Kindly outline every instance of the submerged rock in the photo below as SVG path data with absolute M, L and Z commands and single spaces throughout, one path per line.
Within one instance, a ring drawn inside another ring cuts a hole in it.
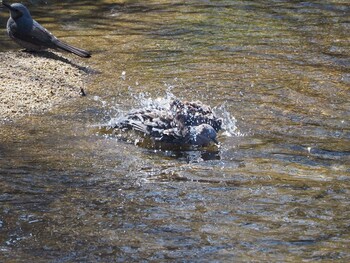
M 222 124 L 222 119 L 216 117 L 214 113 L 210 107 L 198 101 L 194 102 L 183 102 L 177 99 L 171 102 L 168 108 L 157 106 L 153 106 L 143 109 L 132 110 L 125 116 L 121 118 L 111 127 L 115 129 L 128 130 L 134 130 L 142 133 L 155 141 L 180 145 L 186 145 L 207 146 L 213 143 L 218 143 L 216 139 L 217 133 L 221 128 Z

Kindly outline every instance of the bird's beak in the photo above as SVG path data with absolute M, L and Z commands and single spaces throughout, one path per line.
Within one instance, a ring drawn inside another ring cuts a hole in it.
M 11 5 L 3 2 L 2 4 L 11 11 L 14 11 L 14 8 L 11 7 Z

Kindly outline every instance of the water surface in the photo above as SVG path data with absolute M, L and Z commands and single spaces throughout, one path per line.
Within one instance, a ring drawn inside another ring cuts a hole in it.
M 94 56 L 83 63 L 100 73 L 92 75 L 86 84 L 87 96 L 42 116 L 29 116 L 19 121 L 1 126 L 0 135 L 0 257 L 2 261 L 32 262 L 154 261 L 217 262 L 250 261 L 282 262 L 349 261 L 350 215 L 349 209 L 350 135 L 349 113 L 350 105 L 350 44 L 349 4 L 345 1 L 199 1 L 34 1 L 26 2 L 35 18 L 64 41 L 92 50 Z M 180 152 L 149 149 L 136 146 L 132 142 L 101 134 L 96 127 L 141 104 L 144 98 L 153 99 L 166 96 L 168 91 L 181 99 L 202 101 L 230 115 L 230 134 L 219 135 L 221 146 L 217 152 L 202 150 Z M 8 40 L 4 31 L 0 38 L 2 51 L 16 49 L 16 45 Z M 0 23 L 5 25 L 8 14 L 1 9 Z

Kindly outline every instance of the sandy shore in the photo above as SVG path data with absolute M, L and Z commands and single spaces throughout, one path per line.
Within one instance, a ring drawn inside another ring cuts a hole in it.
M 79 58 L 75 62 L 63 57 L 60 53 L 44 52 L 33 54 L 26 52 L 19 51 L 15 52 L 0 52 L 0 122 L 11 121 L 29 114 L 46 112 L 57 105 L 70 101 L 81 96 L 80 92 L 84 85 L 84 80 L 87 76 L 87 69 L 81 66 L 84 62 L 78 65 L 74 63 L 80 63 Z

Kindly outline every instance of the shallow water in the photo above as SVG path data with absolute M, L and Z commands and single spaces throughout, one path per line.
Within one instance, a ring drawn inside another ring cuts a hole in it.
M 284 262 L 349 261 L 350 215 L 350 122 L 350 59 L 350 8 L 346 1 L 197 1 L 178 1 L 64 1 L 31 1 L 30 9 L 34 17 L 65 41 L 91 50 L 94 57 L 84 62 L 100 73 L 92 75 L 86 85 L 87 97 L 42 116 L 31 116 L 19 121 L 1 126 L 0 153 L 0 261 L 29 262 L 155 261 L 216 262 L 249 261 Z M 142 96 L 153 99 L 166 96 L 169 91 L 179 98 L 187 100 L 200 100 L 214 107 L 223 107 L 221 114 L 230 114 L 232 137 L 222 133 L 219 137 L 221 145 L 218 151 L 164 151 L 139 147 L 130 142 L 102 134 L 95 127 L 142 103 Z M 0 37 L 2 51 L 17 48 L 3 33 Z M 0 22 L 5 25 L 8 13 L 1 11 Z

